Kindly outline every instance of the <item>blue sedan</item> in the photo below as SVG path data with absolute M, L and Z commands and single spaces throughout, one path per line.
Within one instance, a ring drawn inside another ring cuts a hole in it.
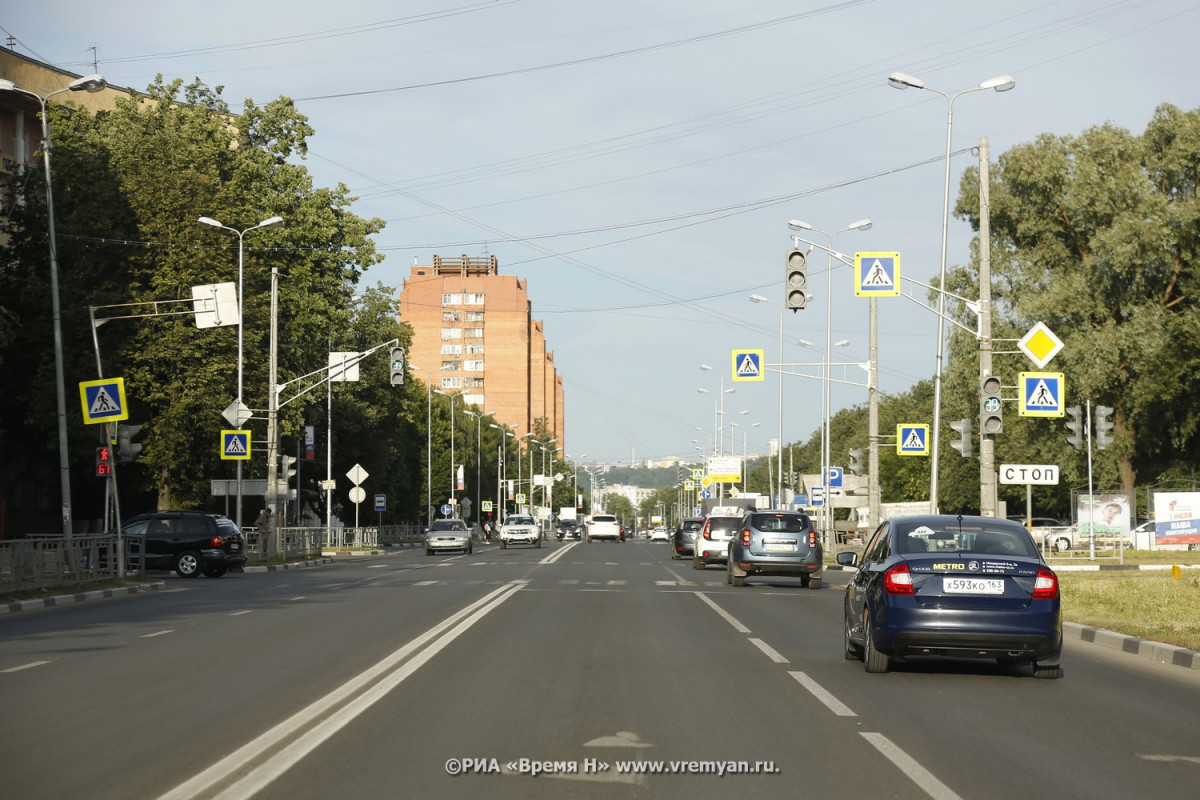
M 855 552 L 838 553 L 837 562 L 856 570 L 847 587 L 844 605 L 845 658 L 864 660 L 867 673 L 887 672 L 891 662 L 915 656 L 945 656 L 961 658 L 993 658 L 1003 665 L 1031 664 L 1036 678 L 1057 678 L 1062 652 L 1062 627 L 1058 577 L 1044 562 L 1028 531 L 1019 523 L 987 517 L 940 515 L 893 518 L 882 523 L 870 538 L 861 557 Z

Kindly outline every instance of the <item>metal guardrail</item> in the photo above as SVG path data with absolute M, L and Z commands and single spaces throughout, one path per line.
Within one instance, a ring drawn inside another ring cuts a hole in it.
M 0 540 L 0 593 L 9 593 L 79 587 L 83 585 L 117 578 L 117 536 L 110 534 L 77 535 L 67 539 L 60 535 L 34 535 L 24 539 Z
M 381 547 L 421 543 L 424 538 L 424 528 L 414 524 L 403 525 L 350 527 L 280 527 L 273 533 L 280 537 L 278 543 L 279 554 L 284 560 L 299 558 L 315 557 L 326 551 Z M 249 560 L 267 560 L 262 533 L 255 527 L 244 527 L 243 532 L 246 537 L 246 552 Z

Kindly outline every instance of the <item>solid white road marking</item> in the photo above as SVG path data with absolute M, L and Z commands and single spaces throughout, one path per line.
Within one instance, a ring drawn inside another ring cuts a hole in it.
M 179 800 L 209 795 L 232 776 L 242 776 L 214 796 L 221 798 L 248 798 L 264 788 L 409 677 L 452 641 L 522 588 L 518 585 L 504 585 L 462 609 L 374 665 L 162 796 L 161 800 Z
M 18 672 L 24 670 L 51 663 L 50 661 L 46 661 L 37 661 L 2 670 L 0 672 L 5 674 Z

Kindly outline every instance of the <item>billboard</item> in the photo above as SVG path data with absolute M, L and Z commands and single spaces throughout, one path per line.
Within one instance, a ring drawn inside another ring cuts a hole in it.
M 1080 494 L 1077 501 L 1076 518 L 1081 536 L 1087 536 L 1090 532 L 1128 539 L 1130 534 L 1130 506 L 1129 497 L 1124 494 Z
M 1155 545 L 1183 545 L 1200 543 L 1200 493 L 1190 492 L 1154 492 Z

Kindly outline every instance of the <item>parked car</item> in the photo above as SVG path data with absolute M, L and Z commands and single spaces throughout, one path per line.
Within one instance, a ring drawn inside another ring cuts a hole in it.
M 892 661 L 917 656 L 988 657 L 1003 665 L 1031 664 L 1036 678 L 1057 678 L 1062 653 L 1062 621 L 1058 577 L 1045 563 L 1029 532 L 1019 523 L 987 517 L 939 515 L 894 518 L 881 524 L 871 536 L 861 557 L 852 551 L 837 554 L 839 564 L 856 569 L 848 584 L 844 602 L 844 647 L 846 659 L 863 659 L 867 673 L 886 673 Z
M 532 516 L 524 515 L 510 515 L 505 520 L 500 529 L 499 538 L 501 549 L 506 549 L 509 545 L 521 543 L 531 545 L 536 548 L 541 548 L 541 538 L 539 526 Z
M 694 540 L 703 528 L 704 522 L 704 517 L 689 517 L 681 520 L 672 537 L 672 559 L 678 560 L 685 556 L 692 556 L 694 552 Z
M 708 515 L 700 532 L 693 542 L 693 569 L 702 570 L 709 564 L 726 562 L 729 542 L 739 529 L 743 515 Z
M 620 524 L 614 515 L 606 514 L 594 514 L 587 523 L 586 540 L 589 544 L 592 540 L 623 541 Z
M 126 541 L 126 557 L 131 567 L 136 569 L 144 552 L 146 569 L 173 570 L 181 577 L 194 578 L 201 574 L 214 578 L 223 576 L 231 568 L 244 566 L 246 560 L 245 537 L 233 520 L 219 514 L 200 511 L 180 510 L 149 512 L 137 515 L 122 524 L 121 529 Z
M 470 532 L 465 522 L 460 519 L 447 518 L 434 520 L 426 533 L 425 548 L 426 555 L 430 556 L 437 552 L 448 551 L 460 551 L 464 554 L 471 554 L 473 550 L 473 544 Z
M 727 583 L 741 587 L 749 576 L 790 576 L 799 577 L 803 586 L 813 589 L 821 589 L 823 577 L 823 548 L 808 516 L 800 512 L 781 510 L 756 510 L 746 514 L 729 545 L 727 564 Z

